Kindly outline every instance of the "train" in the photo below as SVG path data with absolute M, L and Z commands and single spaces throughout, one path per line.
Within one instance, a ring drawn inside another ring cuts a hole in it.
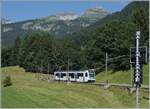
M 88 69 L 90 70 L 75 71 L 55 71 L 54 74 L 54 80 L 60 81 L 64 81 L 77 82 L 95 82 L 96 81 L 95 77 L 95 73 L 94 69 Z

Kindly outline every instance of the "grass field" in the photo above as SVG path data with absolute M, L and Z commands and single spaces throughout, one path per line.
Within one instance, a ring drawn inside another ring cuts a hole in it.
M 113 73 L 112 71 L 108 71 L 106 74 L 106 72 L 102 72 L 97 75 L 96 78 L 96 82 L 106 82 L 107 79 L 109 83 L 118 83 L 122 84 L 120 83 L 127 84 L 131 84 L 131 79 L 133 79 L 133 69 L 131 73 L 131 70 L 127 70 L 129 71 L 120 71 Z M 149 83 L 149 66 L 148 65 L 144 65 L 143 68 L 143 83 L 144 85 L 148 85 Z
M 36 79 L 34 73 L 26 72 L 22 68 L 16 67 L 5 67 L 7 68 L 2 68 L 2 80 L 4 79 L 6 75 L 10 75 L 12 80 L 13 85 L 8 87 L 2 87 L 2 107 L 6 107 L 6 108 L 10 107 L 15 108 L 32 108 L 36 107 L 41 108 L 47 107 L 48 108 L 52 107 L 53 108 L 73 108 L 71 107 L 77 108 L 81 107 L 88 108 L 98 108 L 111 107 L 115 108 L 124 107 L 135 107 L 135 93 L 129 94 L 127 90 L 127 89 L 122 88 L 118 88 L 112 87 L 108 89 L 104 89 L 103 87 L 89 85 L 83 84 L 79 84 L 71 83 L 67 85 L 66 83 L 60 82 L 55 82 L 41 81 Z M 142 91 L 141 96 L 141 107 L 148 107 L 148 100 L 144 98 L 148 98 L 148 92 L 146 92 Z

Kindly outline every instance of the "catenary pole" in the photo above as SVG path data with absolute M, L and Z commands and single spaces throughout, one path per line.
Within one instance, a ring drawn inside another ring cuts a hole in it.
M 133 77 L 132 68 L 132 64 L 131 62 L 130 66 L 131 78 L 131 85 L 133 88 Z
M 67 78 L 67 83 L 69 83 L 69 65 L 70 67 L 69 63 L 70 65 L 69 60 L 69 55 L 68 58 L 68 67 Z
M 106 58 L 105 62 L 105 66 L 106 70 L 105 68 L 106 72 L 106 76 L 107 80 L 106 78 L 106 84 L 108 84 L 107 72 L 108 68 L 107 70 L 108 64 L 107 66 L 108 62 L 107 63 L 108 59 L 108 55 L 106 51 L 106 55 L 105 58 Z

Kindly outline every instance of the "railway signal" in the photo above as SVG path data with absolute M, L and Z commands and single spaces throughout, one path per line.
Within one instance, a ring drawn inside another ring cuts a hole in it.
M 143 47 L 139 47 L 140 56 L 139 59 L 139 63 L 142 64 L 147 63 L 147 47 L 145 46 L 141 46 Z M 136 53 L 136 47 L 131 47 L 130 50 L 130 62 L 131 64 L 135 64 L 136 60 L 136 55 L 135 57 Z
M 139 44 L 140 35 L 140 31 L 137 31 L 136 34 L 136 53 L 135 58 L 136 56 L 135 69 L 135 78 L 136 92 L 136 107 L 139 108 L 139 98 L 140 84 L 141 86 L 140 79 L 140 65 L 139 61 L 140 57 Z
M 139 41 L 138 42 L 138 53 L 137 50 L 137 44 L 136 42 L 136 47 L 131 47 L 130 50 L 130 63 L 134 68 L 135 66 L 134 73 L 134 77 L 133 75 L 134 79 L 133 82 L 137 84 L 135 85 L 139 84 L 134 80 L 137 80 L 139 76 L 140 85 L 142 82 L 142 76 L 143 78 L 142 74 L 143 74 L 142 70 L 143 64 L 147 63 L 147 47 L 145 46 L 139 47 Z M 138 65 L 136 64 L 137 58 L 137 54 L 138 56 Z M 139 72 L 139 74 L 137 74 L 137 73 L 137 68 Z M 138 36 L 138 40 L 140 39 Z M 137 38 L 136 39 L 137 41 Z
M 143 76 L 142 67 L 144 63 L 147 63 L 147 47 L 143 46 L 145 47 L 139 47 L 140 39 L 140 31 L 136 31 L 136 38 L 135 43 L 136 41 L 135 46 L 136 47 L 131 47 L 130 50 L 130 62 L 132 66 L 133 64 L 134 68 L 134 79 L 133 81 L 135 85 L 136 89 L 136 107 L 138 108 L 140 107 L 140 103 L 139 99 L 140 95 L 139 97 L 140 89 L 141 85 L 143 81 Z

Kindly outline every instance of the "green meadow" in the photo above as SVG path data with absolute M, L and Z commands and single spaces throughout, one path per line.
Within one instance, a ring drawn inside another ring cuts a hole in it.
M 96 76 L 96 80 L 98 80 L 95 82 L 106 82 L 108 79 L 108 82 L 112 83 L 125 84 L 131 84 L 131 83 L 133 79 L 133 71 L 134 73 L 133 69 L 133 67 L 131 72 L 131 70 L 125 71 L 116 71 L 118 72 L 109 71 L 106 73 L 105 71 L 100 73 Z M 143 68 L 143 85 L 148 85 L 149 83 L 149 67 L 148 65 L 144 65 Z
M 1 69 L 2 81 L 6 76 L 7 75 L 11 75 L 12 85 L 7 87 L 1 87 L 2 89 L 2 107 L 5 108 L 10 108 L 8 107 L 15 108 L 64 108 L 107 108 L 105 107 L 112 108 L 110 107 L 117 108 L 134 108 L 135 106 L 135 93 L 129 93 L 127 89 L 125 88 L 120 88 L 112 87 L 108 89 L 104 89 L 103 87 L 85 84 L 79 84 L 73 83 L 67 84 L 64 82 L 60 82 L 43 80 L 38 80 L 35 73 L 27 72 L 24 71 L 24 69 L 17 66 L 13 67 L 5 67 Z M 118 82 L 119 80 L 119 83 L 126 82 L 130 82 L 130 78 L 126 78 L 126 80 L 120 80 L 117 76 L 121 75 L 121 74 L 125 77 L 130 77 L 125 74 L 117 72 L 117 73 L 112 74 L 108 74 L 109 79 L 113 82 Z M 141 90 L 141 107 L 145 107 L 144 108 L 148 107 L 148 92 Z M 97 76 L 98 82 L 102 82 L 105 81 L 106 76 L 105 78 L 102 72 L 98 75 Z M 148 84 L 148 80 L 144 81 L 144 83 Z M 116 79 L 117 80 L 113 80 L 112 78 Z M 148 77 L 143 76 L 146 78 Z

